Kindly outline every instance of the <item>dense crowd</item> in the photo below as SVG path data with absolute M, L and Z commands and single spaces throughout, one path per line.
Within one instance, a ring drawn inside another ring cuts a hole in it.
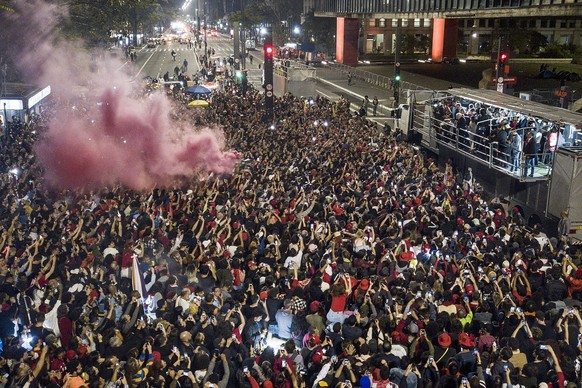
M 520 213 L 498 198 L 491 199 L 464 184 L 449 162 L 441 169 L 437 161 L 350 111 L 344 99 L 334 103 L 324 98 L 306 99 L 287 95 L 276 99 L 276 125 L 265 125 L 261 112 L 262 96 L 251 87 L 243 98 L 235 85 L 215 94 L 197 121 L 223 127 L 229 147 L 241 152 L 241 161 L 231 176 L 210 175 L 183 188 L 155 188 L 148 192 L 133 192 L 116 187 L 88 193 L 52 192 L 45 189 L 32 150 L 36 136 L 43 133 L 43 120 L 13 130 L 11 142 L 3 141 L 0 157 L 1 179 L 0 336 L 3 346 L 0 361 L 0 386 L 11 387 L 305 387 L 579 387 L 580 381 L 582 267 L 579 254 L 564 236 L 547 236 L 539 224 L 530 230 Z M 137 272 L 142 273 L 147 295 L 142 295 L 131 283 Z

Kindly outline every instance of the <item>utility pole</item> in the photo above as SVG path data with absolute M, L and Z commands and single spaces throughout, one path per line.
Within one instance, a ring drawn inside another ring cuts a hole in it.
M 207 25 L 206 21 L 207 17 L 206 13 L 207 11 L 206 1 L 208 0 L 203 0 L 203 7 L 204 21 L 204 25 L 203 29 L 204 33 L 204 49 L 205 55 L 208 55 L 208 58 L 210 61 L 210 57 L 208 54 L 207 49 Z
M 8 67 L 6 63 L 5 62 L 2 66 L 2 87 L 0 95 L 0 97 L 3 97 L 7 95 L 7 84 L 6 86 L 7 71 Z M 3 108 L 4 116 L 3 125 L 6 126 L 8 121 L 6 105 L 8 105 L 4 101 Z
M 402 33 L 400 25 L 400 20 L 396 32 L 396 37 L 394 67 L 393 93 L 394 101 L 394 108 L 398 108 L 399 103 L 400 85 L 400 64 L 401 42 L 401 33 Z
M 264 122 L 271 125 L 273 122 L 274 111 L 273 106 L 274 102 L 273 87 L 274 77 L 273 73 L 274 59 L 274 49 L 272 37 L 272 27 L 268 26 L 263 48 L 264 52 L 264 78 L 265 100 L 265 109 Z
M 246 67 L 246 34 L 245 32 L 246 26 L 244 9 L 245 7 L 244 0 L 241 0 L 241 26 L 240 30 L 241 46 L 241 65 L 244 70 Z

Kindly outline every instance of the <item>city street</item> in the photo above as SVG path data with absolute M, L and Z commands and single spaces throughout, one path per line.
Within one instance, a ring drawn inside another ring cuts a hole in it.
M 161 44 L 154 48 L 149 48 L 145 47 L 137 51 L 137 59 L 134 64 L 138 70 L 137 78 L 144 78 L 148 76 L 155 78 L 161 79 L 167 70 L 172 77 L 176 66 L 181 67 L 185 58 L 188 62 L 188 69 L 187 74 L 190 76 L 197 73 L 200 69 L 197 58 L 197 56 L 200 50 L 188 49 L 188 45 L 176 42 L 172 42 L 167 44 Z M 171 54 L 172 50 L 177 51 L 176 59 L 174 62 Z
M 189 62 L 187 74 L 192 77 L 201 69 L 199 59 L 203 54 L 205 48 L 199 49 L 189 49 L 187 45 L 176 42 L 166 43 L 153 48 L 144 47 L 138 50 L 135 65 L 138 70 L 137 78 L 142 78 L 149 76 L 160 79 L 167 70 L 172 77 L 175 66 L 181 66 L 185 58 Z M 223 36 L 216 37 L 208 35 L 207 40 L 207 49 L 214 49 L 216 53 L 209 58 L 212 60 L 218 60 L 227 61 L 234 53 L 233 41 L 229 37 Z M 262 51 L 257 50 L 249 51 L 246 63 L 247 77 L 249 81 L 258 87 L 261 85 L 262 75 L 261 65 L 263 56 Z M 177 54 L 175 63 L 171 55 L 171 50 L 175 50 Z M 250 56 L 254 57 L 251 64 Z

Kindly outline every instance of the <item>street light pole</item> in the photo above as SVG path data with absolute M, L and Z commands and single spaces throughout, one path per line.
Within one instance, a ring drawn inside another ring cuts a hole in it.
M 241 24 L 240 28 L 241 48 L 241 65 L 244 70 L 246 67 L 246 37 L 245 30 L 246 26 L 245 21 L 244 6 L 245 8 L 244 1 L 245 0 L 241 0 Z
M 204 28 L 203 26 L 204 34 L 204 52 L 206 56 L 207 54 L 207 24 L 206 22 L 207 18 L 206 14 L 207 10 L 207 5 L 206 0 L 203 0 L 203 6 Z M 211 59 L 209 58 L 208 58 L 209 60 Z

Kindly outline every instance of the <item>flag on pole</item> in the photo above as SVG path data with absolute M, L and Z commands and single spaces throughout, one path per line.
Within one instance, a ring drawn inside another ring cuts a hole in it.
M 133 259 L 132 272 L 132 283 L 133 289 L 139 292 L 143 301 L 147 296 L 147 291 L 145 287 L 145 283 L 143 273 L 140 267 L 139 260 L 136 254 L 131 255 Z

